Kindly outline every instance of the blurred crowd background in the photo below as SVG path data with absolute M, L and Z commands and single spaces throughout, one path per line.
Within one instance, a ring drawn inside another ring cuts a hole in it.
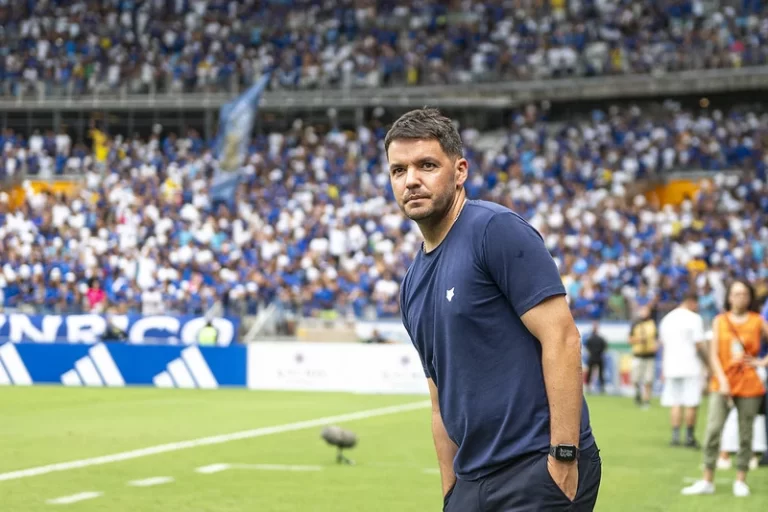
M 39 94 L 134 93 L 231 92 L 247 86 L 267 68 L 278 67 L 271 87 L 284 89 L 343 88 L 453 84 L 576 76 L 595 76 L 754 66 L 768 64 L 768 14 L 762 0 L 740 0 L 712 8 L 707 0 L 659 0 L 639 2 L 628 0 L 456 0 L 444 1 L 418 0 L 405 5 L 383 0 L 144 0 L 6 0 L 0 3 L 0 48 L 0 89 L 4 95 Z
M 205 314 L 218 304 L 227 315 L 255 315 L 271 304 L 281 318 L 397 319 L 399 284 L 421 240 L 417 227 L 400 214 L 390 190 L 383 141 L 388 126 L 404 109 L 376 107 L 350 121 L 292 112 L 277 115 L 283 122 L 260 125 L 248 145 L 243 179 L 232 201 L 214 201 L 211 181 L 218 171 L 214 140 L 199 126 L 155 122 L 150 129 L 132 130 L 95 112 L 87 113 L 87 130 L 26 120 L 23 127 L 4 121 L 0 135 L 0 179 L 7 185 L 0 194 L 0 304 L 6 311 L 64 313 Z M 755 68 L 768 64 L 768 13 L 763 2 L 560 0 L 416 1 L 405 7 L 386 1 L 48 0 L 0 1 L 0 99 L 11 102 L 33 95 L 235 93 L 252 84 L 265 69 L 275 67 L 269 90 L 387 87 L 505 82 L 543 83 L 564 78 L 638 74 L 649 76 L 692 70 Z M 665 312 L 693 288 L 700 293 L 700 312 L 709 320 L 722 308 L 726 280 L 738 276 L 754 281 L 761 304 L 768 295 L 768 115 L 759 102 L 655 100 L 600 101 L 567 111 L 541 100 L 506 109 L 481 127 L 458 121 L 470 167 L 468 197 L 502 202 L 528 219 L 542 234 L 561 271 L 575 316 L 582 319 L 630 320 L 643 305 Z M 662 201 L 648 186 L 672 175 L 695 177 L 697 187 L 676 202 Z M 71 194 L 38 185 L 68 180 L 79 184 Z

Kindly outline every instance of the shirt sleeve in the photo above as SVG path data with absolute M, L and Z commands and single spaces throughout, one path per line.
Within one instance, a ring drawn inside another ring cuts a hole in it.
M 483 240 L 483 255 L 485 265 L 490 275 L 514 309 L 518 316 L 522 316 L 528 311 L 546 299 L 558 295 L 565 295 L 566 291 L 556 265 L 545 245 L 541 236 L 530 224 L 511 212 L 503 212 L 493 216 L 486 228 Z

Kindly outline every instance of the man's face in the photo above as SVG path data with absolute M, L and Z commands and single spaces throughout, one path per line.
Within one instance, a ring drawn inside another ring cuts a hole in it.
M 464 158 L 453 159 L 444 153 L 438 141 L 433 139 L 400 139 L 392 141 L 388 149 L 391 185 L 399 207 L 408 218 L 418 222 L 439 222 L 450 208 L 456 193 L 463 185 L 467 175 L 467 162 Z

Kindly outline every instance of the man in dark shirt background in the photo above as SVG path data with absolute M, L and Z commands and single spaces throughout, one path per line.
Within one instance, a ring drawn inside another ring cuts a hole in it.
M 582 387 L 581 337 L 565 299 L 565 290 L 557 268 L 540 235 L 529 223 L 507 208 L 491 202 L 467 200 L 464 185 L 468 169 L 460 136 L 451 121 L 432 108 L 409 112 L 394 123 L 385 140 L 393 192 L 402 212 L 419 226 L 425 240 L 403 280 L 401 291 L 402 320 L 420 357 L 432 398 L 432 429 L 441 475 L 446 512 L 593 511 L 601 478 L 601 460 L 592 432 Z
M 592 382 L 595 369 L 598 373 L 599 387 L 600 393 L 604 393 L 605 389 L 604 370 L 604 354 L 608 346 L 607 342 L 599 333 L 600 322 L 596 320 L 593 323 L 592 331 L 585 343 L 586 348 L 588 352 L 588 378 L 587 383 L 589 388 Z

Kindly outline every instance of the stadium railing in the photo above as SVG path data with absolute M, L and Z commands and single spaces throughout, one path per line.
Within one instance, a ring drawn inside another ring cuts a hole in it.
M 549 100 L 556 101 L 710 93 L 758 90 L 768 86 L 768 65 L 744 68 L 687 71 L 648 75 L 633 74 L 584 78 L 568 78 L 455 85 L 300 90 L 294 91 L 277 90 L 266 92 L 260 104 L 261 109 L 351 108 L 377 106 L 406 108 L 438 103 L 447 107 L 511 107 L 533 101 Z M 0 98 L 0 109 L 11 111 L 26 110 L 78 110 L 82 109 L 141 110 L 182 108 L 189 109 L 201 109 L 218 108 L 242 90 L 235 87 L 230 93 L 166 93 L 144 94 L 121 92 L 102 92 L 83 95 L 37 94 Z

